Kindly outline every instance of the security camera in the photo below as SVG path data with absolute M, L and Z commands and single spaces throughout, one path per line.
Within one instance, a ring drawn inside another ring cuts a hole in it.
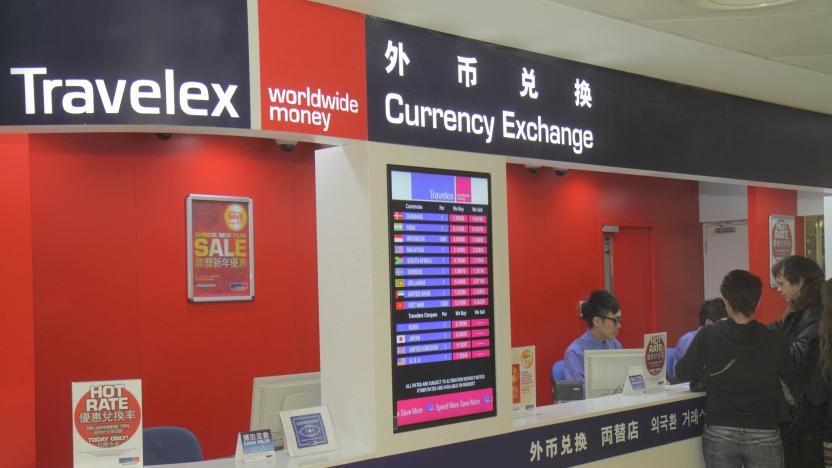
M 557 169 L 558 168 L 554 169 L 554 171 L 557 176 L 565 176 L 568 170 L 566 169 Z
M 157 138 L 160 140 L 165 141 L 169 140 L 172 136 L 172 134 L 170 133 L 156 133 Z
M 282 151 L 287 153 L 292 151 L 296 145 L 297 141 L 277 139 L 275 139 L 275 142 L 280 149 Z
M 534 173 L 538 173 L 541 167 L 541 166 L 526 165 L 525 167 L 527 171 L 534 174 Z

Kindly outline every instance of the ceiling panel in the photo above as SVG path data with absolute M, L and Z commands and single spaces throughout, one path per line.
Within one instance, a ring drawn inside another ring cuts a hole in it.
M 832 0 L 803 0 L 798 4 L 768 9 L 766 13 L 704 12 L 673 0 L 421 0 L 314 0 L 324 3 L 430 29 L 591 64 L 789 106 L 832 114 L 832 81 L 826 47 L 831 41 L 826 30 L 832 30 L 826 21 L 832 8 Z M 690 39 L 678 32 L 666 32 L 636 21 L 662 21 L 667 28 L 671 19 L 680 19 L 680 25 L 699 17 L 738 21 L 747 16 L 763 17 L 787 15 L 804 18 L 784 22 L 792 28 L 775 29 L 776 23 L 765 23 L 753 37 L 769 42 L 766 48 L 742 38 L 743 30 L 726 33 L 720 29 L 751 28 L 744 22 L 725 23 L 722 28 L 685 26 L 690 34 L 702 34 L 701 39 Z M 747 49 L 740 51 L 715 41 L 725 34 L 735 47 Z M 781 62 L 750 53 L 749 50 L 776 55 Z M 604 10 L 606 15 L 584 10 L 581 6 Z M 820 31 L 808 31 L 812 25 L 819 25 Z
M 774 57 L 773 60 L 783 63 L 785 63 L 832 75 L 832 55 L 822 55 L 824 56 L 801 57 Z
M 711 44 L 764 57 L 783 56 L 807 56 L 832 54 L 832 14 L 820 14 L 816 15 L 790 15 L 720 18 L 689 20 L 655 21 L 639 23 L 648 27 L 669 32 Z

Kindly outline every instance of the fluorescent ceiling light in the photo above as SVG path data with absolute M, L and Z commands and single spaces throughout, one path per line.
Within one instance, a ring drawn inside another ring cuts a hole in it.
M 703 8 L 721 10 L 749 10 L 773 7 L 795 2 L 798 0 L 769 0 L 765 1 L 759 0 L 680 0 L 684 3 Z

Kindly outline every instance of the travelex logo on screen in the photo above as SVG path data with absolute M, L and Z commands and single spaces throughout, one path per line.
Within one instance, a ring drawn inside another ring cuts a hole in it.
M 472 204 L 488 204 L 488 181 L 484 178 L 412 172 L 392 171 L 391 176 L 392 198 L 396 200 L 417 200 L 441 202 L 450 202 Z

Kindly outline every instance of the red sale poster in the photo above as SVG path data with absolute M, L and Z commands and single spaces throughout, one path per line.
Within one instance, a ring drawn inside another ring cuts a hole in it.
M 252 217 L 253 203 L 250 198 L 207 195 L 188 195 L 186 205 L 188 272 L 188 299 L 194 302 L 251 300 L 254 295 L 253 221 Z

